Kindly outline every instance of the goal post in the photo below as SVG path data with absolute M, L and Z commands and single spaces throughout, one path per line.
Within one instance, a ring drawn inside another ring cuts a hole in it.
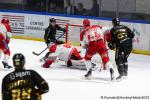
M 77 44 L 81 43 L 80 42 L 80 34 L 83 28 L 81 25 L 73 24 L 67 24 L 66 27 L 66 43 Z
M 66 34 L 65 32 L 64 36 L 63 36 L 59 39 L 65 42 L 65 43 L 69 43 L 73 45 L 79 45 L 80 41 L 80 32 L 82 31 L 83 27 L 82 25 L 75 24 L 71 24 L 70 25 L 69 20 L 64 20 L 56 19 L 56 23 L 60 26 L 66 29 Z M 64 33 L 61 31 L 57 31 L 56 36 L 57 37 L 58 37 L 62 34 Z
M 60 21 L 56 20 L 56 23 L 62 27 L 66 28 L 66 32 L 65 35 L 60 39 L 63 40 L 65 42 L 75 46 L 79 46 L 80 44 L 80 34 L 83 29 L 83 26 L 81 25 L 69 23 L 69 20 L 58 20 Z M 92 60 L 100 65 L 97 65 L 100 67 L 102 63 L 102 61 L 99 55 L 97 54 L 93 56 Z M 109 52 L 110 60 L 115 67 L 114 57 L 112 52 Z M 105 45 L 106 43 L 106 36 L 104 39 Z M 59 34 L 57 33 L 56 33 L 57 35 Z

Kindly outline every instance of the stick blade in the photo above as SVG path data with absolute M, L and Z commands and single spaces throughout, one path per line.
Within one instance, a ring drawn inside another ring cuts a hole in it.
M 33 51 L 32 53 L 37 56 L 41 55 Z

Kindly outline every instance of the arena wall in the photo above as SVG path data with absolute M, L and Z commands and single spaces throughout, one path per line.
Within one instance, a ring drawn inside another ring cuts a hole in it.
M 19 12 L 0 11 L 0 19 L 1 19 L 6 16 L 10 19 L 11 26 L 13 31 L 13 37 L 16 38 L 29 39 L 43 41 L 44 31 L 47 26 L 48 26 L 49 22 L 49 18 L 54 18 L 64 20 L 69 20 L 69 24 L 73 24 L 82 25 L 82 20 L 85 18 L 89 18 L 91 22 L 91 24 L 104 25 L 109 27 L 113 27 L 111 25 L 111 19 L 103 18 L 84 17 L 78 16 L 77 17 L 73 16 L 69 16 L 43 13 L 39 13 Z M 121 24 L 124 24 L 131 28 L 134 32 L 135 33 L 134 44 L 134 48 L 136 53 L 150 54 L 150 30 L 149 32 L 150 27 L 150 23 L 143 22 L 127 21 L 122 21 Z M 75 29 L 77 28 L 71 28 L 69 31 L 69 40 L 71 40 L 71 42 L 78 43 L 79 41 L 79 36 L 80 32 Z

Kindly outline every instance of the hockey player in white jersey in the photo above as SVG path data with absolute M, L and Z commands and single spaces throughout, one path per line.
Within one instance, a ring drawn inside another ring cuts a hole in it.
M 107 51 L 104 37 L 105 33 L 106 33 L 110 30 L 109 28 L 97 25 L 91 25 L 90 27 L 90 21 L 87 19 L 83 20 L 83 22 L 84 29 L 80 34 L 80 39 L 82 47 L 86 49 L 85 59 L 85 63 L 87 68 L 87 74 L 86 72 L 85 77 L 87 77 L 91 76 L 92 72 L 91 58 L 92 58 L 94 54 L 98 53 L 101 57 L 104 68 L 109 68 L 110 70 L 111 80 L 115 79 L 114 78 L 114 72 L 113 67 L 109 59 L 108 53 Z
M 49 46 L 49 51 L 50 53 L 47 59 L 45 59 L 45 61 L 43 65 L 44 68 L 49 68 L 53 62 L 54 63 L 56 60 L 65 61 L 67 65 L 67 67 L 79 69 L 84 70 L 86 69 L 84 61 L 84 58 L 82 57 L 77 49 L 77 48 L 74 47 L 69 44 L 55 45 L 57 44 L 51 43 Z M 94 68 L 94 63 L 93 66 Z
M 5 69 L 8 69 L 13 67 L 8 65 L 8 64 L 10 56 L 10 50 L 8 46 L 9 41 L 11 36 L 10 34 L 11 34 L 9 30 L 10 30 L 9 24 L 8 23 L 4 23 L 3 20 L 0 22 L 0 60 L 2 55 L 4 52 L 4 57 L 2 62 L 4 66 Z

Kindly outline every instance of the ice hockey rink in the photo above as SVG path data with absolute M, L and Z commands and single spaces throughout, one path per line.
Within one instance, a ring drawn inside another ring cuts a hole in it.
M 139 96 L 150 96 L 150 56 L 144 55 L 135 54 L 131 54 L 129 58 L 129 73 L 128 78 L 122 81 L 118 82 L 111 82 L 110 80 L 109 71 L 103 71 L 99 72 L 99 69 L 93 72 L 93 77 L 91 80 L 87 80 L 83 77 L 86 72 L 85 70 L 70 69 L 66 67 L 64 62 L 60 61 L 59 63 L 59 61 L 52 65 L 51 68 L 45 69 L 41 67 L 42 63 L 38 60 L 44 55 L 37 56 L 33 55 L 31 51 L 40 52 L 46 47 L 45 42 L 41 42 L 28 40 L 12 39 L 9 45 L 12 53 L 11 58 L 14 53 L 22 53 L 25 55 L 26 59 L 26 69 L 33 69 L 35 70 L 43 76 L 49 84 L 50 89 L 48 93 L 47 93 L 42 96 L 43 100 L 125 100 L 123 99 L 116 99 L 118 98 L 110 99 L 106 98 L 109 97 L 115 97 L 120 96 L 124 97 Z M 0 84 L 1 86 L 2 78 L 8 73 L 12 71 L 4 71 L 2 64 L 0 62 Z M 110 51 L 109 50 L 109 55 L 113 64 L 116 68 L 114 61 L 114 52 Z M 115 70 L 115 75 L 117 76 L 118 74 L 117 70 Z M 141 100 L 139 99 L 125 99 L 128 100 Z M 97 55 L 94 59 L 99 59 Z M 12 60 L 10 60 L 10 65 L 12 65 Z M 83 52 L 80 47 L 78 48 Z M 97 64 L 97 66 L 101 66 L 99 65 Z

